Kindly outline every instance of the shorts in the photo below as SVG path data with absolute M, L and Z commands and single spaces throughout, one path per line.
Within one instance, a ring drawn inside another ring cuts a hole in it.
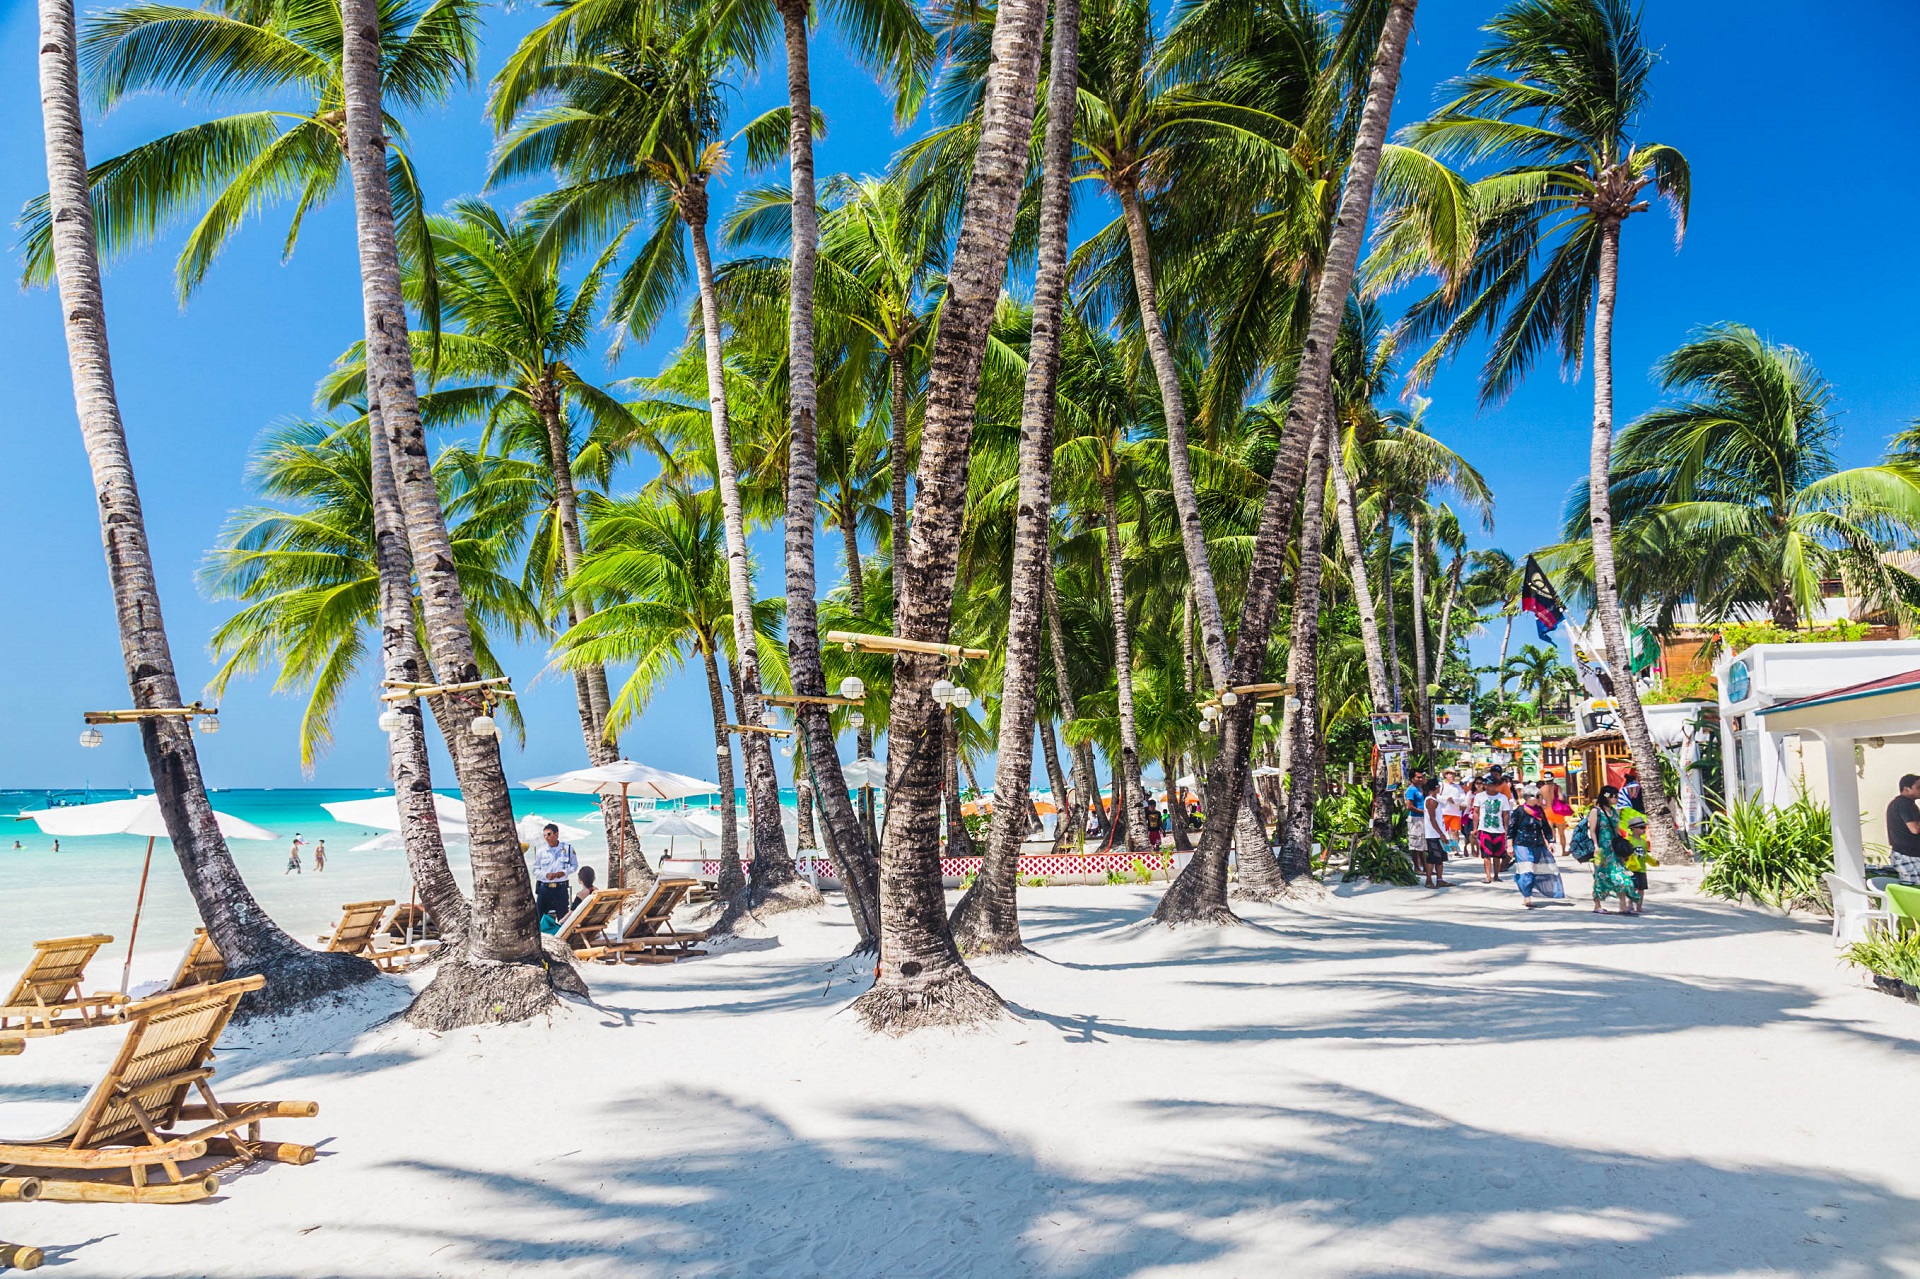
M 1408 836 L 1408 844 L 1410 852 L 1418 854 L 1425 852 L 1426 842 L 1424 832 L 1410 830 Z
M 1460 830 L 1463 820 L 1462 816 L 1458 814 L 1445 814 L 1442 818 L 1445 827 L 1449 833 L 1456 833 Z
M 1443 866 L 1448 859 L 1447 845 L 1442 841 L 1436 840 L 1431 843 L 1424 856 L 1424 864 L 1431 866 Z
M 1480 832 L 1477 837 L 1482 857 L 1506 857 L 1506 838 L 1504 834 L 1489 832 Z
M 1631 871 L 1630 875 L 1637 890 L 1643 895 L 1650 885 L 1646 871 Z

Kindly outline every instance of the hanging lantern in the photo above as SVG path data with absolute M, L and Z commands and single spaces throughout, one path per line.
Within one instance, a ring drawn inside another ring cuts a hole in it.
M 1199 730 L 1204 734 L 1213 732 L 1213 724 L 1210 717 L 1202 720 L 1199 726 Z
M 1230 689 L 1221 694 L 1220 701 L 1223 706 L 1230 707 L 1236 705 L 1239 699 L 1238 695 Z
M 716 756 L 721 757 L 726 757 L 729 753 L 729 746 L 725 743 L 716 744 Z
M 404 718 L 399 710 L 390 707 L 381 713 L 378 719 L 378 726 L 381 731 L 389 735 L 400 731 L 404 724 Z
M 1209 704 L 1201 708 L 1201 713 L 1204 724 L 1210 727 L 1212 721 L 1218 718 L 1220 712 L 1217 706 Z
M 1271 714 L 1263 712 L 1258 716 L 1258 723 L 1263 727 L 1271 727 L 1273 720 Z
M 863 727 L 866 722 L 866 718 L 862 712 L 855 710 L 849 714 L 848 721 L 851 727 L 857 730 Z
M 105 738 L 97 727 L 87 726 L 79 736 L 80 745 L 84 748 L 92 749 L 100 746 Z
M 969 706 L 973 699 L 973 692 L 963 684 L 955 687 L 952 694 L 952 704 L 958 709 L 963 709 Z
M 949 680 L 942 678 L 935 681 L 931 688 L 931 694 L 936 701 L 943 706 L 951 704 L 956 691 L 955 685 Z
M 839 689 L 840 696 L 852 700 L 858 700 L 864 698 L 865 690 L 864 682 L 857 676 L 849 675 L 840 682 Z
M 210 713 L 200 716 L 197 722 L 198 731 L 205 735 L 213 735 L 219 731 L 220 723 L 216 714 Z
M 794 748 L 790 745 L 783 745 L 780 750 L 780 754 L 784 757 L 791 757 L 794 753 Z
M 494 738 L 499 734 L 495 720 L 488 714 L 484 713 L 471 720 L 470 730 L 475 737 L 483 740 Z

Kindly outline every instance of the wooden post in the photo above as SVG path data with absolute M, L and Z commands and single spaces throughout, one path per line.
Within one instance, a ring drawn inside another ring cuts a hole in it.
M 144 895 L 147 887 L 155 838 L 150 835 L 138 892 L 135 912 L 130 933 L 127 957 L 124 965 L 120 992 L 123 996 L 128 993 L 131 966 L 133 958 L 135 942 L 144 904 Z

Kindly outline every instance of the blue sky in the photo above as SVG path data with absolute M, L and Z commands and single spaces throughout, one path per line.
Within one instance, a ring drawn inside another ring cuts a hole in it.
M 1905 4 L 1836 0 L 1816 7 L 1766 0 L 1732 6 L 1651 2 L 1645 28 L 1664 56 L 1642 137 L 1679 146 L 1694 166 L 1693 224 L 1679 254 L 1663 211 L 1636 218 L 1626 231 L 1616 343 L 1617 416 L 1623 422 L 1656 401 L 1646 371 L 1699 324 L 1736 319 L 1806 351 L 1833 382 L 1843 427 L 1842 464 L 1871 461 L 1891 433 L 1920 413 L 1919 319 L 1905 296 L 1917 253 L 1901 212 L 1917 205 L 1909 153 L 1920 121 L 1911 52 L 1920 36 L 1920 12 Z M 171 275 L 180 235 L 112 266 L 106 291 L 115 365 L 183 689 L 196 692 L 212 672 L 204 641 L 230 607 L 203 598 L 192 576 L 229 511 L 248 500 L 244 474 L 249 447 L 271 422 L 307 411 L 315 380 L 358 333 L 360 309 L 349 209 L 345 199 L 309 219 L 292 261 L 280 263 L 285 214 L 269 212 L 240 234 L 186 310 L 176 304 Z M 127 695 L 55 303 L 50 293 L 0 289 L 0 384 L 5 396 L 6 465 L 0 468 L 0 544 L 8 551 L 0 668 L 0 787 L 146 784 L 136 738 L 123 730 L 91 753 L 76 744 L 82 709 L 126 704 Z M 1545 366 L 1504 406 L 1480 411 L 1468 361 L 1435 381 L 1428 424 L 1486 474 L 1498 497 L 1493 543 L 1517 555 L 1553 539 L 1566 488 L 1585 473 L 1591 387 Z M 256 678 L 228 691 L 220 736 L 203 742 L 203 762 L 215 786 L 300 785 L 295 729 L 301 701 Z M 0 177 L 0 207 L 11 211 L 45 188 L 34 57 L 35 16 L 30 0 L 0 1 Z M 887 102 L 826 34 L 814 55 L 816 94 L 832 130 L 819 149 L 820 171 L 877 172 L 899 141 Z M 1408 57 L 1395 121 L 1414 119 L 1480 44 L 1478 28 L 1498 7 L 1487 0 L 1426 0 Z M 446 200 L 478 189 L 490 140 L 477 89 L 413 124 L 413 149 L 432 198 Z M 538 679 L 545 653 L 530 647 L 511 662 L 530 725 L 526 750 L 509 749 L 509 776 L 522 777 L 575 766 L 581 751 L 569 680 Z M 666 690 L 622 743 L 631 757 L 711 776 L 704 687 L 691 677 Z M 314 782 L 338 786 L 382 784 L 386 759 L 370 682 L 352 696 Z M 175 103 L 143 100 L 90 125 L 89 154 L 96 161 L 194 117 Z M 490 10 L 484 75 L 536 18 L 526 6 Z M 783 94 L 781 67 L 739 91 L 738 120 Z M 666 345 L 630 348 L 617 373 L 654 372 Z M 838 578 L 838 562 L 822 562 L 823 590 Z M 777 549 L 763 541 L 762 565 L 777 566 Z

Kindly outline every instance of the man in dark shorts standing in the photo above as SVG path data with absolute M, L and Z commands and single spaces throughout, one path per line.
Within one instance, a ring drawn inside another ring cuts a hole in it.
M 1900 779 L 1898 793 L 1888 806 L 1886 817 L 1888 842 L 1896 872 L 1904 884 L 1920 884 L 1920 775 L 1908 774 Z

